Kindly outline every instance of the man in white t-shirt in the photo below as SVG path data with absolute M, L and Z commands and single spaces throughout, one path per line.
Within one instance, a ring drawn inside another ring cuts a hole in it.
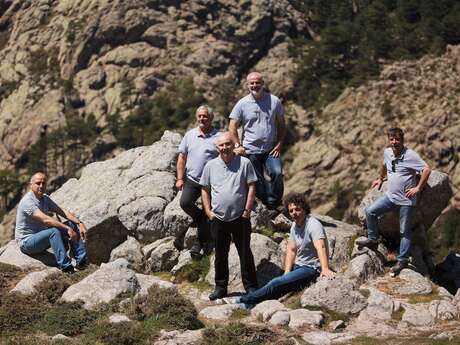
M 389 142 L 389 146 L 384 151 L 384 161 L 381 168 L 380 177 L 372 182 L 372 188 L 377 187 L 379 190 L 386 177 L 388 180 L 388 189 L 384 196 L 377 200 L 365 210 L 368 230 L 368 239 L 356 242 L 359 247 L 365 246 L 374 249 L 378 247 L 378 226 L 377 222 L 379 217 L 387 212 L 398 211 L 400 222 L 400 249 L 398 257 L 398 261 L 390 270 L 390 275 L 395 276 L 403 269 L 407 267 L 410 254 L 411 240 L 411 232 L 413 213 L 415 209 L 417 195 L 419 195 L 426 183 L 430 175 L 431 171 L 427 164 L 420 157 L 416 152 L 404 146 L 404 133 L 402 129 L 396 127 L 389 129 L 387 133 Z M 419 172 L 421 175 L 418 184 L 416 176 Z

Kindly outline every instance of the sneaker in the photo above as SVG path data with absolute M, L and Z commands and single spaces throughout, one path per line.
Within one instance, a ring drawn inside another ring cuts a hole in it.
M 85 260 L 81 262 L 76 264 L 75 269 L 79 271 L 85 270 L 89 265 L 89 263 Z
M 408 261 L 398 261 L 394 266 L 390 268 L 390 276 L 393 277 L 397 276 L 403 269 L 408 267 Z
M 376 240 L 365 238 L 367 239 L 357 240 L 355 242 L 356 246 L 357 245 L 359 250 L 360 250 L 364 247 L 374 250 L 376 250 L 378 247 L 379 242 Z
M 192 259 L 197 260 L 201 259 L 201 245 L 200 243 L 196 241 L 193 245 L 190 250 L 190 256 L 191 254 Z
M 226 304 L 236 304 L 240 303 L 241 296 L 234 296 L 232 297 L 226 297 L 222 298 L 222 301 Z
M 212 301 L 216 300 L 217 299 L 222 299 L 227 296 L 227 290 L 222 288 L 217 288 L 209 295 L 209 299 Z
M 73 266 L 71 265 L 68 266 L 62 269 L 62 273 L 63 272 L 67 274 L 73 274 L 77 272 Z
M 244 303 L 236 303 L 235 305 L 240 309 L 247 310 L 251 310 L 254 306 L 255 305 Z

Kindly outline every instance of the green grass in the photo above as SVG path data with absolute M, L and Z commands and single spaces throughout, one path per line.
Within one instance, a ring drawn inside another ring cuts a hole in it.
M 230 315 L 230 320 L 235 321 L 240 320 L 250 315 L 250 313 L 248 310 L 239 308 L 234 310 L 233 309 L 231 316 Z
M 242 344 L 251 345 L 261 345 L 267 343 L 275 338 L 275 333 L 266 327 L 262 327 L 248 326 L 242 323 L 233 323 L 233 322 L 223 327 L 208 328 L 203 331 L 203 338 L 199 345 L 238 345 Z
M 439 293 L 438 289 L 434 288 L 432 292 L 432 293 L 425 295 L 415 295 L 417 294 L 406 296 L 409 300 L 407 302 L 411 304 L 424 303 L 430 302 L 436 300 L 441 300 L 442 298 L 439 294 Z
M 205 256 L 198 260 L 193 260 L 187 265 L 183 267 L 176 273 L 175 278 L 175 282 L 181 282 L 185 281 L 197 283 L 206 281 L 204 280 L 209 271 L 210 267 L 210 256 Z

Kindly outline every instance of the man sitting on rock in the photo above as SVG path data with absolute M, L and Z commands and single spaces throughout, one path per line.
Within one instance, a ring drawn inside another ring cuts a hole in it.
M 285 199 L 284 204 L 286 209 L 293 221 L 287 246 L 284 275 L 273 279 L 264 286 L 254 291 L 240 297 L 234 298 L 223 298 L 226 303 L 243 303 L 245 308 L 263 301 L 273 299 L 277 299 L 286 294 L 293 291 L 301 290 L 319 277 L 325 277 L 332 280 L 336 274 L 329 267 L 327 240 L 326 234 L 322 225 L 317 219 L 310 215 L 310 207 L 302 194 L 289 194 Z
M 404 134 L 402 129 L 398 128 L 390 128 L 387 133 L 389 145 L 384 151 L 384 159 L 379 178 L 372 183 L 372 188 L 376 187 L 380 189 L 383 182 L 386 177 L 388 178 L 388 189 L 385 195 L 377 200 L 365 210 L 368 233 L 368 239 L 355 241 L 358 247 L 368 247 L 372 249 L 376 249 L 378 245 L 378 218 L 384 214 L 391 211 L 398 211 L 400 223 L 400 250 L 397 258 L 398 262 L 390 269 L 390 275 L 394 276 L 398 275 L 401 270 L 407 267 L 410 254 L 411 242 L 411 233 L 412 219 L 416 203 L 416 197 L 421 192 L 427 181 L 431 172 L 428 166 L 415 151 L 409 149 L 404 146 Z M 419 182 L 417 183 L 416 177 L 417 173 L 422 173 Z
M 234 242 L 239 255 L 243 285 L 248 292 L 257 289 L 257 279 L 253 255 L 250 247 L 251 233 L 250 217 L 255 195 L 255 183 L 257 179 L 253 166 L 247 158 L 233 154 L 234 143 L 229 132 L 220 134 L 217 140 L 218 157 L 208 162 L 205 167 L 200 182 L 202 189 L 202 200 L 204 209 L 211 222 L 212 231 L 216 238 L 215 261 L 215 291 L 209 295 L 210 300 L 226 297 L 229 277 L 228 256 L 231 240 Z
M 63 271 L 69 273 L 76 272 L 67 253 L 68 241 L 70 241 L 70 246 L 76 261 L 76 269 L 84 269 L 88 263 L 84 241 L 87 230 L 84 224 L 72 213 L 59 206 L 45 193 L 46 187 L 46 174 L 42 172 L 37 172 L 30 178 L 30 191 L 25 194 L 18 205 L 17 212 L 15 234 L 15 238 L 22 252 L 29 255 L 33 255 L 41 253 L 51 247 L 57 262 L 58 267 Z M 54 218 L 48 214 L 54 213 L 68 220 L 63 223 Z
M 217 157 L 218 153 L 215 143 L 219 133 L 212 125 L 213 115 L 212 109 L 206 105 L 201 105 L 196 111 L 196 119 L 199 127 L 190 130 L 186 133 L 179 146 L 179 156 L 177 162 L 177 175 L 176 188 L 183 191 L 180 200 L 180 206 L 193 220 L 197 227 L 197 238 L 190 251 L 191 256 L 196 259 L 200 257 L 202 247 L 204 254 L 209 254 L 213 248 L 213 243 L 210 231 L 210 225 L 205 213 L 196 204 L 197 199 L 201 196 L 201 187 L 199 183 L 204 167 L 209 160 Z

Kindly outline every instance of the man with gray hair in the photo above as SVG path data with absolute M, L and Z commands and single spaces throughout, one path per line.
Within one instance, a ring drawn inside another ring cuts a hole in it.
M 209 254 L 213 248 L 213 243 L 210 231 L 210 225 L 205 213 L 196 204 L 197 199 L 201 196 L 201 187 L 199 183 L 204 167 L 208 161 L 219 155 L 215 145 L 219 132 L 212 126 L 213 116 L 212 108 L 207 105 L 202 105 L 197 108 L 195 116 L 198 126 L 188 131 L 183 138 L 179 146 L 179 154 L 177 162 L 177 173 L 176 188 L 183 191 L 179 202 L 181 207 L 193 220 L 193 222 L 197 227 L 197 238 L 190 251 L 192 258 L 197 259 L 201 256 L 201 248 L 205 254 Z
M 37 172 L 30 178 L 30 191 L 24 195 L 18 206 L 16 221 L 15 238 L 22 252 L 29 255 L 34 255 L 42 252 L 51 247 L 55 256 L 58 267 L 64 272 L 71 273 L 75 271 L 67 252 L 67 242 L 70 242 L 70 246 L 76 261 L 76 269 L 83 269 L 88 265 L 88 261 L 84 242 L 87 230 L 85 225 L 71 212 L 59 206 L 45 193 L 46 189 L 46 174 L 42 172 Z M 54 213 L 66 219 L 68 221 L 62 222 L 50 216 L 49 213 Z

